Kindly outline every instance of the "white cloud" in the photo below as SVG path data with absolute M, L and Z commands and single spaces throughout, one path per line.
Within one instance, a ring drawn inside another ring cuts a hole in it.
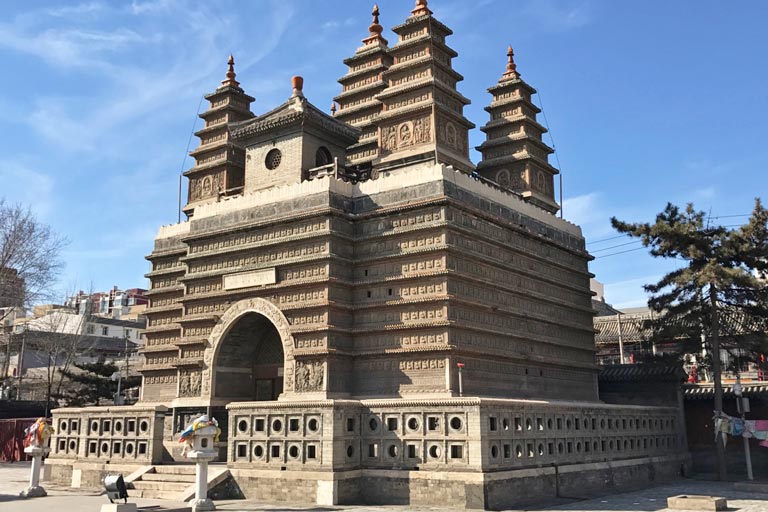
M 53 201 L 52 194 L 54 187 L 54 179 L 50 176 L 32 169 L 23 164 L 6 161 L 1 161 L 0 166 L 0 188 L 2 192 L 0 199 L 4 198 L 9 201 L 29 205 L 38 216 L 43 218 L 49 215 L 53 208 Z
M 553 0 L 536 0 L 530 2 L 521 10 L 522 14 L 533 22 L 541 29 L 551 32 L 560 32 L 582 27 L 588 24 L 592 21 L 592 10 L 591 5 L 588 1 L 581 2 L 575 5 L 571 3 L 556 2 Z
M 644 285 L 657 282 L 663 276 L 654 274 L 636 278 L 614 282 L 604 283 L 606 301 L 619 309 L 625 308 L 647 306 L 648 295 L 643 288 Z
M 52 17 L 69 17 L 73 15 L 77 16 L 81 16 L 102 11 L 105 8 L 103 4 L 96 2 L 89 2 L 65 7 L 44 9 L 45 14 Z
M 703 188 L 693 191 L 693 196 L 697 199 L 703 200 L 707 200 L 715 198 L 717 194 L 716 188 L 713 186 Z
M 133 12 L 152 15 L 151 20 L 109 30 L 96 30 L 87 28 L 43 30 L 36 27 L 0 25 L 0 47 L 4 44 L 20 52 L 31 53 L 55 65 L 65 67 L 81 67 L 93 73 L 94 94 L 88 97 L 88 104 L 67 97 L 55 96 L 37 98 L 36 106 L 28 116 L 29 124 L 49 141 L 68 151 L 122 151 L 126 146 L 126 139 L 143 136 L 141 130 L 116 130 L 132 123 L 143 125 L 148 114 L 152 113 L 154 126 L 160 126 L 158 116 L 172 117 L 173 108 L 188 108 L 187 99 L 197 97 L 210 86 L 208 79 L 215 73 L 224 74 L 227 53 L 241 46 L 255 46 L 241 53 L 246 57 L 238 61 L 238 73 L 242 73 L 274 50 L 287 30 L 294 13 L 293 6 L 276 2 L 267 15 L 246 28 L 239 18 L 222 16 L 205 5 L 179 6 L 172 2 L 148 3 L 134 3 Z M 117 52 L 144 44 L 149 52 L 160 53 L 163 57 L 137 66 L 133 58 L 123 64 Z M 258 43 L 248 36 L 253 29 L 261 34 Z M 161 35 L 158 27 L 167 28 Z M 176 9 L 166 13 L 161 9 Z

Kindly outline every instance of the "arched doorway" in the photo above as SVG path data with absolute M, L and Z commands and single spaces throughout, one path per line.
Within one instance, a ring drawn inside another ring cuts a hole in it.
M 238 318 L 221 341 L 215 358 L 214 369 L 214 394 L 216 398 L 223 398 L 235 401 L 253 401 L 276 400 L 283 390 L 284 355 L 281 336 L 273 323 L 263 315 L 253 312 L 248 312 Z

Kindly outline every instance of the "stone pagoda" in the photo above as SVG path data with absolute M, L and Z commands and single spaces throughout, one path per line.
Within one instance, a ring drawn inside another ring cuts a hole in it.
M 206 95 L 205 99 L 210 103 L 208 109 L 199 116 L 205 121 L 204 127 L 194 134 L 201 140 L 199 146 L 189 154 L 195 159 L 195 165 L 183 174 L 188 178 L 188 201 L 183 210 L 188 217 L 193 215 L 195 206 L 224 197 L 242 193 L 244 181 L 244 169 L 245 165 L 243 149 L 232 143 L 229 127 L 231 123 L 254 117 L 249 106 L 255 99 L 246 94 L 236 79 L 234 68 L 234 58 L 231 54 L 228 61 L 228 70 L 225 78 L 214 92 Z
M 507 52 L 508 60 L 506 70 L 496 85 L 492 86 L 487 91 L 493 95 L 493 102 L 484 109 L 490 113 L 490 121 L 480 129 L 486 134 L 486 140 L 476 149 L 482 153 L 482 159 L 477 168 L 477 173 L 495 182 L 502 187 L 520 194 L 528 201 L 552 213 L 556 213 L 559 209 L 554 194 L 554 176 L 560 172 L 548 163 L 548 156 L 555 151 L 543 142 L 542 135 L 547 132 L 546 128 L 537 122 L 536 117 L 540 110 L 532 101 L 532 97 L 537 91 L 522 79 L 514 61 L 514 53 L 511 45 Z
M 376 96 L 387 87 L 382 74 L 392 65 L 392 58 L 387 47 L 388 41 L 382 36 L 383 28 L 379 23 L 379 8 L 375 4 L 372 13 L 373 19 L 369 29 L 369 36 L 362 40 L 363 46 L 359 47 L 353 56 L 343 61 L 349 67 L 348 72 L 338 80 L 344 90 L 333 99 L 339 106 L 332 105 L 334 117 L 360 129 L 361 133 L 359 140 L 347 149 L 347 158 L 350 163 L 357 165 L 369 163 L 378 157 L 380 152 L 378 140 L 378 117 L 381 111 L 382 105 Z
M 434 18 L 425 0 L 419 0 L 405 22 L 392 28 L 398 36 L 397 42 L 389 51 L 394 63 L 382 74 L 388 85 L 377 97 L 382 104 L 382 111 L 379 116 L 379 142 L 381 157 L 376 163 L 382 170 L 405 162 L 413 163 L 426 160 L 443 162 L 465 172 L 473 172 L 474 166 L 469 159 L 468 146 L 468 130 L 476 126 L 463 116 L 463 108 L 471 102 L 457 91 L 456 84 L 464 78 L 452 68 L 452 59 L 459 55 L 446 44 L 446 37 L 452 34 L 451 30 Z
M 689 466 L 682 412 L 674 407 L 606 404 L 598 393 L 588 252 L 580 228 L 554 215 L 553 175 L 530 87 L 519 78 L 510 50 L 506 74 L 490 91 L 494 95 L 476 174 L 468 153 L 468 131 L 474 126 L 462 113 L 469 101 L 455 90 L 462 77 L 451 68 L 456 53 L 444 43 L 451 30 L 435 19 L 425 0 L 419 0 L 404 23 L 393 28 L 399 41 L 388 48 L 375 7 L 369 36 L 349 60 L 335 114 L 318 109 L 303 94 L 303 79 L 294 77 L 284 103 L 253 117 L 250 98 L 235 80 L 232 58 L 225 82 L 211 95 L 194 167 L 187 174 L 191 186 L 186 221 L 160 228 L 149 259 L 151 266 L 141 401 L 135 406 L 55 409 L 51 458 L 46 463 L 53 479 L 79 486 L 96 486 L 104 472 L 117 468 L 129 475 L 134 492 L 176 499 L 194 495 L 177 477 L 187 471 L 177 436 L 191 420 L 205 414 L 216 419 L 224 432 L 215 447 L 221 466 L 211 468 L 210 486 L 221 497 L 236 490 L 249 499 L 274 502 L 399 504 L 498 509 L 519 507 L 562 496 L 604 491 L 618 482 L 639 486 L 674 477 Z

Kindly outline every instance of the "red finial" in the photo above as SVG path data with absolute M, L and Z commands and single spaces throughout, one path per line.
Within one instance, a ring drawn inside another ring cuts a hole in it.
M 292 96 L 303 96 L 303 85 L 304 81 L 302 76 L 293 76 L 291 80 L 293 92 Z
M 413 16 L 430 15 L 433 13 L 427 6 L 427 0 L 416 0 L 415 8 L 411 12 Z
M 334 102 L 332 102 L 330 110 L 332 115 L 336 115 L 335 114 L 337 110 L 336 103 Z
M 234 58 L 231 53 L 228 60 L 228 70 L 226 74 L 226 79 L 221 82 L 222 86 L 226 86 L 230 85 L 237 88 L 240 84 L 235 78 L 236 74 L 234 70 Z
M 515 62 L 514 61 L 514 54 L 513 49 L 510 45 L 507 52 L 508 60 L 505 73 L 502 75 L 502 79 L 516 79 L 520 77 L 520 75 L 517 71 Z

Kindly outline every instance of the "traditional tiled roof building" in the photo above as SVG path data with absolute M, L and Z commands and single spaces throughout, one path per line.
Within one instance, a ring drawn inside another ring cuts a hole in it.
M 249 497 L 271 500 L 289 499 L 327 504 L 345 502 L 425 504 L 477 508 L 509 508 L 562 492 L 570 494 L 603 488 L 606 479 L 641 481 L 670 476 L 688 463 L 679 411 L 672 408 L 612 406 L 599 402 L 587 250 L 579 227 L 553 215 L 558 209 L 552 190 L 554 169 L 549 167 L 530 87 L 520 80 L 512 63 L 501 83 L 493 88 L 492 119 L 477 172 L 469 157 L 469 130 L 474 126 L 463 114 L 469 101 L 456 90 L 461 77 L 451 66 L 457 54 L 445 42 L 452 31 L 436 19 L 424 0 L 418 0 L 405 22 L 394 27 L 398 42 L 388 47 L 375 8 L 369 36 L 351 59 L 331 116 L 311 104 L 303 94 L 303 79 L 295 76 L 287 102 L 256 117 L 248 113 L 249 96 L 229 81 L 211 97 L 223 114 L 204 113 L 212 126 L 228 150 L 204 169 L 202 140 L 189 181 L 244 169 L 239 185 L 205 185 L 187 204 L 188 221 L 161 228 L 149 258 L 151 285 L 141 411 L 111 408 L 75 434 L 60 426 L 95 411 L 59 411 L 53 464 L 62 475 L 90 461 L 156 464 L 181 455 L 173 436 L 203 411 L 216 417 L 226 433 L 218 445 L 238 488 Z M 147 427 L 122 438 L 111 427 L 130 418 Z M 145 448 L 141 457 L 125 453 L 126 441 Z M 508 168 L 509 182 L 498 174 Z

